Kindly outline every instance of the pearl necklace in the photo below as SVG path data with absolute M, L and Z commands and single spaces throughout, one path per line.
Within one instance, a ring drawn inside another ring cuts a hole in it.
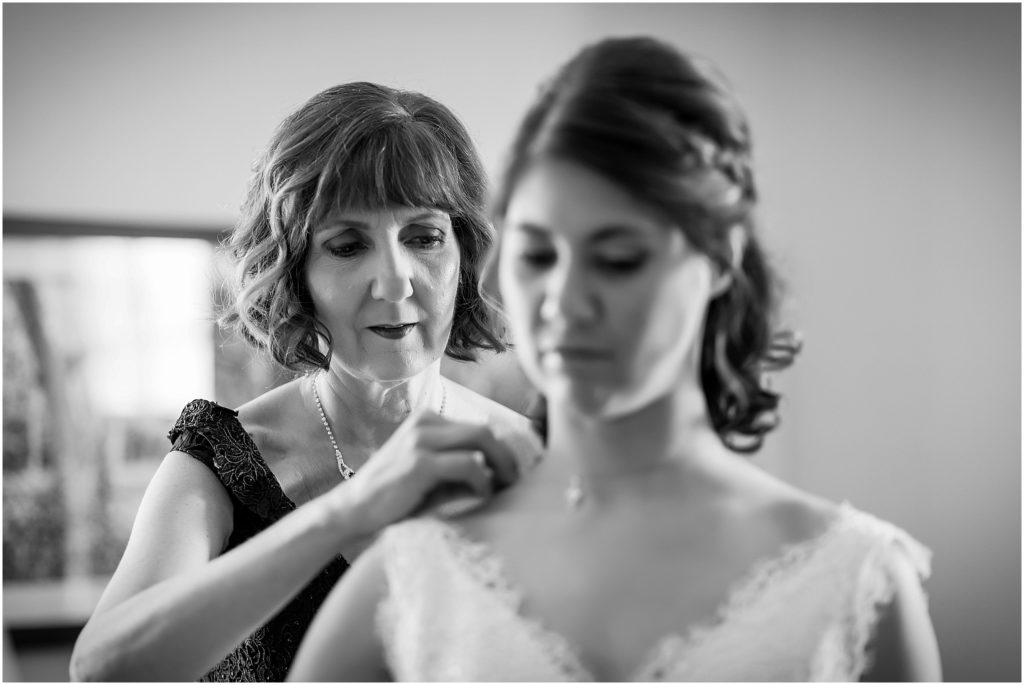
M 321 374 L 319 372 L 313 379 L 312 386 L 315 402 L 322 423 L 325 429 L 334 451 L 338 468 L 344 480 L 348 480 L 355 474 L 355 470 L 346 463 L 340 450 L 323 408 L 319 394 L 317 385 L 317 381 Z M 439 415 L 444 416 L 446 406 L 447 392 L 443 380 L 441 381 L 442 393 L 442 400 Z

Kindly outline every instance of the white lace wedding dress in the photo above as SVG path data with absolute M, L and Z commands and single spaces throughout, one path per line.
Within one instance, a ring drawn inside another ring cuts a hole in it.
M 901 529 L 843 503 L 839 517 L 822 535 L 784 548 L 778 555 L 759 562 L 734 586 L 713 622 L 661 638 L 630 678 L 635 681 L 856 681 L 869 663 L 866 649 L 881 605 L 891 598 L 894 589 L 887 567 L 896 555 L 906 555 L 923 579 L 930 573 L 930 552 Z M 503 573 L 501 563 L 484 544 L 468 540 L 451 524 L 435 518 L 417 518 L 391 527 L 380 537 L 389 589 L 376 620 L 392 676 L 399 681 L 539 681 L 594 680 L 566 639 L 520 611 L 524 598 Z

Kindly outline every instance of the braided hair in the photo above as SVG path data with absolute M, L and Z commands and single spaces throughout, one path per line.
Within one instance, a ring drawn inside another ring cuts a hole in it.
M 520 127 L 493 207 L 496 223 L 505 215 L 512 192 L 529 164 L 540 156 L 569 160 L 602 175 L 663 214 L 684 232 L 686 239 L 732 277 L 730 286 L 709 303 L 701 350 L 700 377 L 712 426 L 729 449 L 752 453 L 761 447 L 764 435 L 778 425 L 779 394 L 768 387 L 766 373 L 789 366 L 800 349 L 799 340 L 791 332 L 776 330 L 774 323 L 778 284 L 755 233 L 756 191 L 749 126 L 740 105 L 712 64 L 649 37 L 606 39 L 583 49 L 544 86 Z M 744 232 L 742 259 L 734 259 L 729 233 L 738 228 Z M 543 402 L 536 405 L 543 414 Z

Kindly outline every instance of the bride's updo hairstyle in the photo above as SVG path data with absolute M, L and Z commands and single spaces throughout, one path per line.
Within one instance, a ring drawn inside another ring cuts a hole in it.
M 544 85 L 520 127 L 493 207 L 495 222 L 500 226 L 511 196 L 524 171 L 538 158 L 558 158 L 578 164 L 607 178 L 664 215 L 685 234 L 687 241 L 732 275 L 731 285 L 709 303 L 701 352 L 701 380 L 712 425 L 727 446 L 742 453 L 759 450 L 765 434 L 778 425 L 779 394 L 766 387 L 766 372 L 788 367 L 800 348 L 794 335 L 774 330 L 777 284 L 756 235 L 754 212 L 757 202 L 749 126 L 740 104 L 711 65 L 652 38 L 609 38 L 585 48 Z M 734 261 L 729 236 L 733 226 L 742 230 L 743 258 Z

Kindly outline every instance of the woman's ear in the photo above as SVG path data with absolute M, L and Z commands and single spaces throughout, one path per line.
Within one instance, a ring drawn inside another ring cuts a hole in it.
M 736 224 L 728 229 L 728 239 L 730 255 L 730 267 L 726 269 L 718 268 L 712 285 L 711 294 L 712 299 L 718 297 L 729 289 L 733 282 L 733 273 L 739 269 L 741 265 L 746 244 L 746 234 L 742 225 Z

